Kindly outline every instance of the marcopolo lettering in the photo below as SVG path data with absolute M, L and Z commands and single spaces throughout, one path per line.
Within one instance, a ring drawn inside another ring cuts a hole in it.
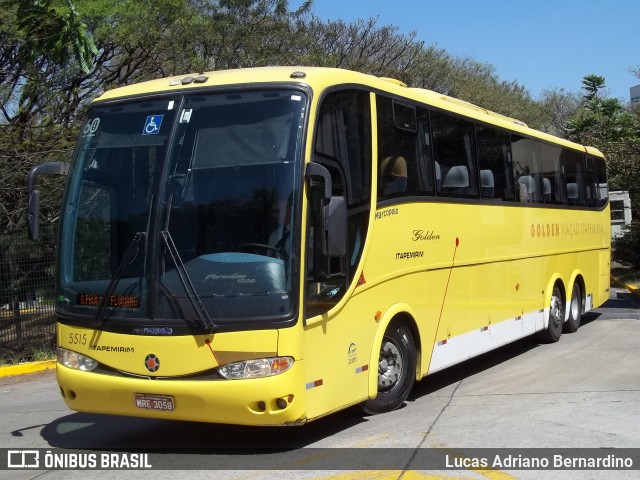
M 376 220 L 386 217 L 394 215 L 396 215 L 399 213 L 399 209 L 396 207 L 392 208 L 386 209 L 385 210 L 377 211 L 375 215 Z

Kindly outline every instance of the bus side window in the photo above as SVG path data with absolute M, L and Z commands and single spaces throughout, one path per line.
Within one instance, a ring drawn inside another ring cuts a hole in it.
M 448 196 L 471 197 L 478 197 L 478 175 L 476 171 L 476 153 L 474 124 L 468 121 L 436 112 L 432 112 L 431 117 L 433 137 L 433 147 L 436 166 L 436 184 L 439 185 L 437 193 Z M 441 174 L 438 178 L 438 169 Z
M 569 149 L 563 149 L 563 159 L 567 189 L 567 199 L 569 205 L 578 206 L 586 206 L 586 183 L 585 158 L 583 154 Z
M 517 199 L 522 203 L 544 203 L 544 186 L 541 177 L 543 171 L 541 157 L 541 143 L 535 140 L 514 135 L 511 138 L 511 148 L 513 156 L 513 163 L 515 179 L 517 187 Z
M 412 195 L 416 195 L 429 188 L 426 184 L 425 166 L 419 163 L 418 159 L 424 155 L 425 147 L 419 143 L 420 135 L 425 133 L 425 124 L 422 118 L 418 119 L 418 110 L 415 106 L 396 102 L 389 98 L 378 95 L 376 99 L 377 106 L 378 142 L 378 191 L 380 199 Z
M 596 170 L 596 174 L 598 206 L 600 208 L 604 207 L 607 203 L 608 199 L 608 188 L 607 179 L 606 164 L 604 160 L 605 159 L 594 157 L 595 166 Z
M 593 158 L 588 156 L 586 159 L 586 173 L 585 177 L 586 183 L 586 196 L 587 206 L 594 207 L 598 204 L 596 178 L 596 174 L 594 160 Z
M 542 190 L 543 197 L 542 199 L 545 204 L 563 204 L 565 203 L 562 170 L 561 158 L 562 148 L 544 143 L 540 143 L 541 159 Z
M 478 149 L 478 161 L 480 173 L 480 184 L 481 188 L 480 193 L 482 198 L 501 198 L 504 200 L 512 200 L 514 196 L 513 189 L 513 176 L 511 172 L 511 143 L 509 134 L 487 126 L 476 124 L 476 138 Z

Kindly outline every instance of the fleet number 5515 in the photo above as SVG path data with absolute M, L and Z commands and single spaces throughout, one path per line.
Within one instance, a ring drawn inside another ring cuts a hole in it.
M 72 345 L 86 345 L 87 341 L 87 334 L 83 333 L 70 333 L 69 336 L 69 343 Z

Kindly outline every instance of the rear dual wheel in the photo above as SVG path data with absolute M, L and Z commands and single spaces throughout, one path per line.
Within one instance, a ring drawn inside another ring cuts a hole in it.
M 547 329 L 540 332 L 540 337 L 542 341 L 549 343 L 553 343 L 558 341 L 562 333 L 565 314 L 564 306 L 565 306 L 561 290 L 559 286 L 555 285 L 552 294 L 549 307 L 549 320 Z
M 580 325 L 583 307 L 581 286 L 575 281 L 572 290 L 571 299 L 569 307 L 569 316 L 568 321 L 564 323 L 563 330 L 564 333 L 573 333 L 577 331 Z

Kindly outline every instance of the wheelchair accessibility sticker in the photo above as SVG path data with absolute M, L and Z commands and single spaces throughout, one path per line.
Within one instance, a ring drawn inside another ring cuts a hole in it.
M 152 135 L 159 134 L 162 121 L 164 115 L 149 115 L 146 119 L 142 134 L 145 135 Z

